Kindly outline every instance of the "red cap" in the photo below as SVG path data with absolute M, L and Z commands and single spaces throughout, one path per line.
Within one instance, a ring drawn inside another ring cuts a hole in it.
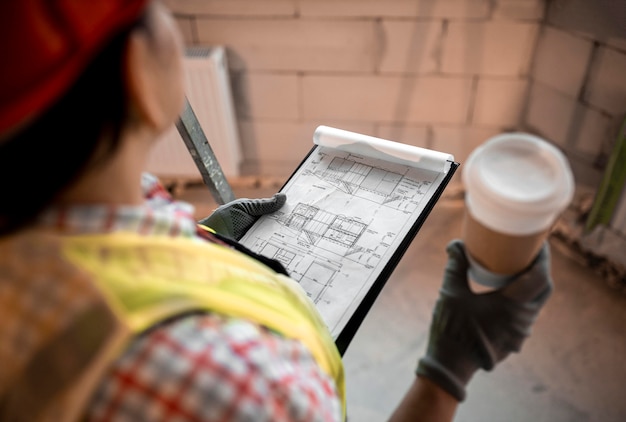
M 114 35 L 126 27 L 141 15 L 148 0 L 0 0 L 0 55 L 4 63 L 0 66 L 0 135 L 53 104 L 70 87 L 90 61 Z

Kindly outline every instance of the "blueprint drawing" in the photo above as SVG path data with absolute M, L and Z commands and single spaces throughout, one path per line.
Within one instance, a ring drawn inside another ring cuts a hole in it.
M 281 191 L 287 194 L 287 202 L 283 208 L 274 214 L 262 216 L 240 241 L 254 251 L 281 262 L 292 278 L 298 281 L 319 310 L 334 337 L 338 335 L 419 217 L 445 177 L 445 173 L 385 161 L 325 147 L 317 146 L 301 165 Z

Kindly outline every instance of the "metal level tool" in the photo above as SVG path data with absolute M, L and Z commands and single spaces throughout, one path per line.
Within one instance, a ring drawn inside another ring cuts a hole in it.
M 201 175 L 204 182 L 207 186 L 216 202 L 220 204 L 224 204 L 235 199 L 235 196 L 197 118 L 188 100 L 185 99 L 184 109 L 176 123 L 176 127 L 191 155 Z

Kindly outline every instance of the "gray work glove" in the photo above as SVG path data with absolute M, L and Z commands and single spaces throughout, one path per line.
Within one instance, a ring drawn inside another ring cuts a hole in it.
M 549 272 L 550 262 L 549 247 L 546 243 L 538 256 L 528 269 L 521 273 L 509 284 L 501 289 L 483 293 L 473 293 L 468 285 L 467 273 L 469 264 L 462 241 L 454 240 L 447 245 L 448 259 L 439 298 L 434 308 L 426 354 L 419 360 L 416 373 L 431 380 L 460 401 L 465 399 L 465 388 L 473 375 L 479 368 L 490 370 L 512 352 L 518 352 L 531 331 L 531 327 L 543 305 L 550 295 L 553 287 Z
M 286 195 L 283 193 L 275 193 L 272 198 L 254 199 L 247 199 L 247 198 L 235 200 L 218 207 L 211 215 L 199 221 L 199 223 L 212 229 L 219 234 L 238 240 L 242 238 L 245 233 L 260 216 L 274 212 L 280 209 L 286 203 Z

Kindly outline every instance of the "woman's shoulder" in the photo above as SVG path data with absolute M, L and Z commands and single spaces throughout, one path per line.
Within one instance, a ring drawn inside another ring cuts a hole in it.
M 311 354 L 300 341 L 289 339 L 249 321 L 208 313 L 190 315 L 167 322 L 134 339 L 100 385 L 89 409 L 89 420 L 123 419 L 141 415 L 155 420 L 174 415 L 185 420 L 215 420 L 296 421 L 301 420 L 329 421 L 340 420 L 341 408 L 333 381 L 319 366 Z

